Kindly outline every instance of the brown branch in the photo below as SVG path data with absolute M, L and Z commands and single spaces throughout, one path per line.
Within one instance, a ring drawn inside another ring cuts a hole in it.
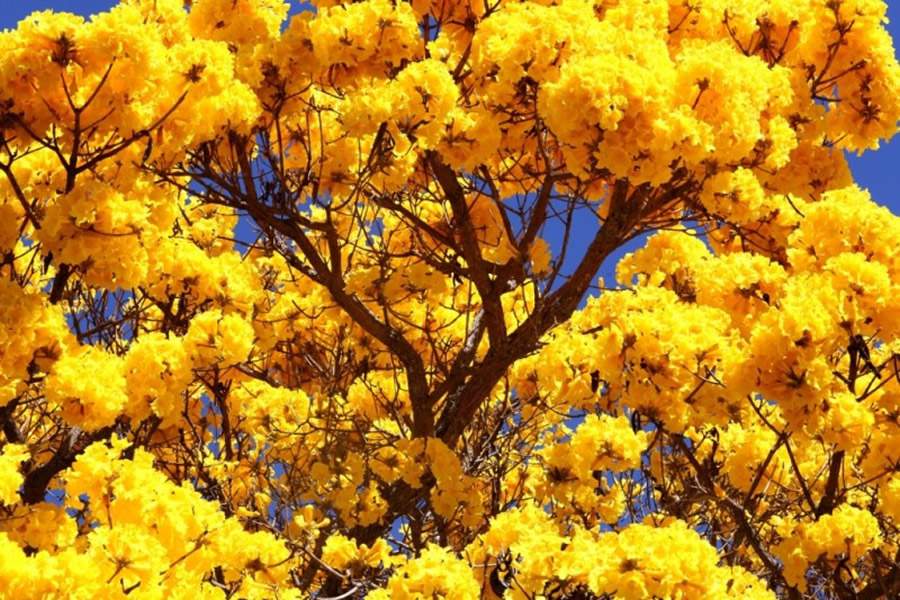
M 898 552 L 890 569 L 886 575 L 882 576 L 878 574 L 875 579 L 855 595 L 855 600 L 874 600 L 894 598 L 900 593 L 900 564 L 896 564 L 900 559 L 900 552 Z
M 484 310 L 488 335 L 492 346 L 502 344 L 507 336 L 504 313 L 499 293 L 494 288 L 489 276 L 479 247 L 478 240 L 470 215 L 469 205 L 466 199 L 464 191 L 457 178 L 456 172 L 442 161 L 436 153 L 431 152 L 427 155 L 429 163 L 438 181 L 452 208 L 454 226 L 459 229 L 463 255 L 473 282 L 478 290 Z
M 114 426 L 108 426 L 90 434 L 84 433 L 77 427 L 71 429 L 54 454 L 46 463 L 28 473 L 25 477 L 22 493 L 23 501 L 27 504 L 35 504 L 43 501 L 48 486 L 55 476 L 72 465 L 84 449 L 92 443 L 109 437 L 114 430 Z
M 468 381 L 450 393 L 445 403 L 437 427 L 437 434 L 451 447 L 462 433 L 481 404 L 509 367 L 516 361 L 534 350 L 541 337 L 551 328 L 567 319 L 576 308 L 601 264 L 621 243 L 638 221 L 640 214 L 640 204 L 635 197 L 630 202 L 628 196 L 629 186 L 627 180 L 618 180 L 610 193 L 610 216 L 597 233 L 577 268 L 568 281 L 547 297 L 541 306 L 501 344 L 492 345 L 482 363 L 474 369 Z
M 707 494 L 714 498 L 729 511 L 760 560 L 769 572 L 787 592 L 789 598 L 798 600 L 802 597 L 797 589 L 789 585 L 780 569 L 762 546 L 758 536 L 747 518 L 744 508 L 729 498 L 720 498 L 715 493 L 716 485 L 709 473 L 699 462 L 694 454 L 686 444 L 684 436 L 677 434 L 670 435 L 693 468 L 706 490 Z
M 242 205 L 261 226 L 282 235 L 295 242 L 309 265 L 304 265 L 297 256 L 288 251 L 282 253 L 290 264 L 327 289 L 335 302 L 358 324 L 399 358 L 406 372 L 413 412 L 415 436 L 432 436 L 434 429 L 434 418 L 428 392 L 428 386 L 424 361 L 416 348 L 397 330 L 378 318 L 354 295 L 346 291 L 342 272 L 333 271 L 307 234 L 295 221 L 278 218 L 259 198 L 253 178 L 245 140 L 232 139 L 244 182 L 244 188 L 241 192 Z
M 28 201 L 16 178 L 12 172 L 11 164 L 0 164 L 0 171 L 4 172 L 16 197 L 22 206 L 26 216 L 26 220 L 30 221 L 36 230 L 42 229 L 40 223 L 31 205 Z
M 832 456 L 829 467 L 829 474 L 826 482 L 824 494 L 815 512 L 817 517 L 831 513 L 837 504 L 839 498 L 838 491 L 838 487 L 845 454 L 845 450 L 839 450 Z

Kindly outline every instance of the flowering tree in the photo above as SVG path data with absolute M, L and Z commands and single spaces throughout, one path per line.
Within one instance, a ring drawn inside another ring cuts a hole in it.
M 93 18 L 39 11 L 0 39 L 0 598 L 69 598 L 890 598 L 900 594 L 900 222 L 853 184 L 842 152 L 872 149 L 895 132 L 900 111 L 900 73 L 879 0 L 442 0 L 327 2 L 292 16 L 280 0 L 128 0 Z M 617 263 L 616 283 L 597 280 L 616 250 L 637 237 L 643 246 Z

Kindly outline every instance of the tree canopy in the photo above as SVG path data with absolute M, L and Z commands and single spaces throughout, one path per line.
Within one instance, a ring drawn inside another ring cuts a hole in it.
M 853 183 L 844 152 L 872 150 L 895 133 L 900 112 L 900 73 L 880 0 L 322 0 L 295 14 L 281 0 L 127 0 L 94 17 L 36 11 L 0 40 L 0 598 L 560 599 L 599 598 L 891 598 L 900 592 L 900 220 Z

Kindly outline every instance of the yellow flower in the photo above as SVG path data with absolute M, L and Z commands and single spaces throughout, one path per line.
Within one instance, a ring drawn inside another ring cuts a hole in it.
M 18 494 L 18 490 L 24 481 L 23 475 L 19 472 L 19 464 L 30 458 L 30 455 L 25 445 L 19 444 L 7 444 L 3 449 L 0 455 L 0 503 L 8 505 L 12 505 L 17 503 L 19 499 Z

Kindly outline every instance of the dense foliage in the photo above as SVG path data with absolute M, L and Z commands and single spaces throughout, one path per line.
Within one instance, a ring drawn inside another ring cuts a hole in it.
M 853 184 L 843 153 L 875 148 L 895 132 L 900 114 L 900 73 L 879 0 L 442 0 L 325 2 L 293 15 L 280 0 L 127 0 L 94 18 L 38 11 L 0 37 L 0 596 L 4 598 L 816 598 L 888 598 L 900 595 L 900 220 Z M 641 247 L 617 263 L 615 283 L 597 278 L 635 238 Z

